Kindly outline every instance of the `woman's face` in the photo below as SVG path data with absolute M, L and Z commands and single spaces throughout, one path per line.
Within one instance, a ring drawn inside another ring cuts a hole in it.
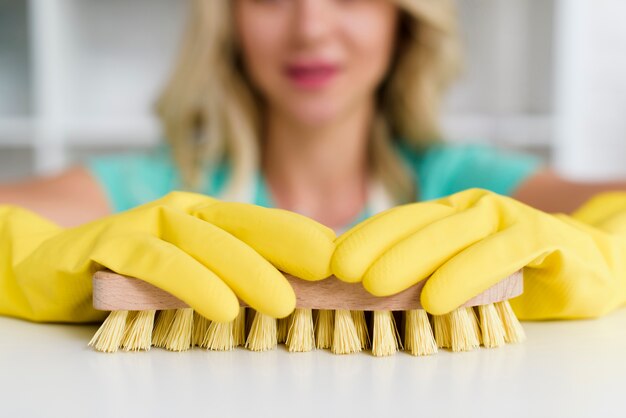
M 298 123 L 310 126 L 331 122 L 346 115 L 373 98 L 374 92 L 387 71 L 393 52 L 398 14 L 397 8 L 391 0 L 235 0 L 235 15 L 237 35 L 245 67 L 251 81 L 260 92 L 271 110 Z

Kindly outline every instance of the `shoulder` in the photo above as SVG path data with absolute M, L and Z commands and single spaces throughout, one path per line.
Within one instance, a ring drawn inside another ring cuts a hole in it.
M 100 184 L 105 192 L 114 212 L 122 211 L 159 198 L 171 191 L 176 189 L 179 183 L 179 178 L 168 148 L 164 144 L 153 149 L 145 151 L 133 151 L 117 153 L 113 153 L 91 157 L 84 161 L 85 166 Z

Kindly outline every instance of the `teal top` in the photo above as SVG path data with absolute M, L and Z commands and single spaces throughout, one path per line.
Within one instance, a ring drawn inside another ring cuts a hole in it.
M 542 164 L 539 158 L 529 155 L 504 151 L 491 146 L 474 144 L 457 144 L 441 143 L 433 145 L 419 153 L 403 143 L 397 143 L 396 150 L 415 176 L 420 192 L 420 200 L 430 200 L 449 195 L 470 188 L 481 188 L 505 195 L 511 195 L 523 181 L 538 170 Z M 173 190 L 181 189 L 182 184 L 180 175 L 173 160 L 168 145 L 164 144 L 149 152 L 133 152 L 94 157 L 86 160 L 86 166 L 103 188 L 114 211 L 119 212 L 159 198 Z M 205 183 L 200 192 L 212 196 L 218 196 L 228 181 L 229 169 L 227 164 L 223 164 L 211 172 L 206 174 Z M 254 204 L 267 207 L 275 207 L 262 174 L 259 170 L 256 177 Z M 354 225 L 370 216 L 369 208 L 365 208 L 347 227 Z

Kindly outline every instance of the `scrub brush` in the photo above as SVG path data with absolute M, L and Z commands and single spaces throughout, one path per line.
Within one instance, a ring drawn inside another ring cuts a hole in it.
M 283 343 L 293 352 L 303 352 L 315 349 L 327 349 L 336 354 L 347 354 L 369 349 L 374 356 L 389 356 L 402 349 L 415 356 L 435 354 L 440 348 L 448 348 L 455 352 L 473 350 L 481 345 L 490 348 L 525 340 L 524 332 L 507 301 L 523 292 L 522 270 L 517 272 L 501 281 L 448 314 L 433 316 L 424 311 L 419 301 L 425 280 L 395 295 L 387 297 L 375 297 L 368 293 L 360 283 L 345 283 L 333 276 L 318 282 L 305 281 L 283 273 L 294 289 L 297 308 L 290 316 L 278 320 L 251 309 L 242 303 L 238 317 L 230 323 L 212 322 L 196 313 L 183 302 L 166 292 L 143 281 L 104 270 L 95 273 L 93 280 L 93 308 L 112 312 L 88 344 L 99 351 L 114 352 L 121 348 L 127 351 L 148 350 L 153 346 L 175 351 L 184 351 L 196 346 L 211 350 L 230 350 L 239 345 L 254 351 L 270 350 Z M 397 324 L 400 320 L 403 332 L 399 333 Z

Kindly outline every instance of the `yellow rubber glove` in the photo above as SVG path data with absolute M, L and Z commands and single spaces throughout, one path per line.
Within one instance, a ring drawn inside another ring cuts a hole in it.
M 26 210 L 12 206 L 0 206 L 0 314 L 38 321 L 85 322 L 103 319 L 107 314 L 92 309 L 91 290 L 92 273 L 103 267 L 144 280 L 178 297 L 208 319 L 223 322 L 233 320 L 239 312 L 237 296 L 262 313 L 276 317 L 286 317 L 295 308 L 295 295 L 289 284 L 277 268 L 306 280 L 319 280 L 330 275 L 329 264 L 334 246 L 335 232 L 310 219 L 292 212 L 247 204 L 222 202 L 202 195 L 182 192 L 173 192 L 163 198 L 136 208 L 70 229 L 64 229 Z
M 434 314 L 448 313 L 463 303 L 519 269 L 524 268 L 524 293 L 510 302 L 519 319 L 580 318 L 601 316 L 621 306 L 626 299 L 626 194 L 606 196 L 591 201 L 572 216 L 547 214 L 510 198 L 479 189 L 471 189 L 441 199 L 399 206 L 381 213 L 356 226 L 337 239 L 331 269 L 339 278 L 351 282 L 363 281 L 363 286 L 374 295 L 384 296 L 396 293 L 428 277 L 420 299 L 425 309 Z

